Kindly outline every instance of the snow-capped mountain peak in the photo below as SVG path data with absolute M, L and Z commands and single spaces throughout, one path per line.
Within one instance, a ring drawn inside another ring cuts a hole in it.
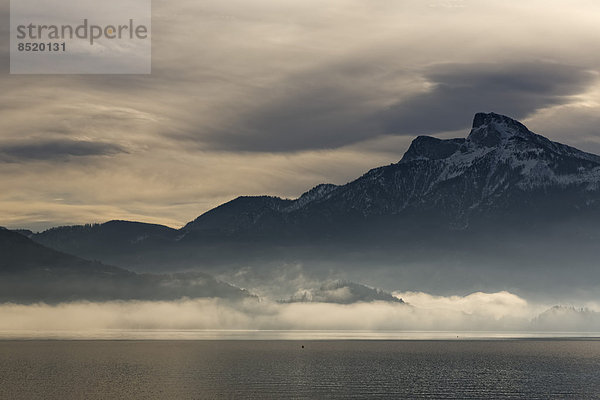
M 477 113 L 474 118 L 472 130 L 466 138 L 446 139 L 424 136 L 415 138 L 401 160 L 397 163 L 373 169 L 355 180 L 344 185 L 318 185 L 295 200 L 259 197 L 242 197 L 212 210 L 186 226 L 185 230 L 214 230 L 231 234 L 260 231 L 293 236 L 295 232 L 329 231 L 351 224 L 391 224 L 391 231 L 428 220 L 431 225 L 440 224 L 457 229 L 465 229 L 477 220 L 495 220 L 543 218 L 588 210 L 600 209 L 600 157 L 550 140 L 529 130 L 525 125 L 509 117 L 494 113 Z
M 494 113 L 477 113 L 474 118 L 471 132 L 466 140 L 482 146 L 490 147 L 494 147 L 506 142 L 508 140 L 515 137 L 528 140 L 534 140 L 536 135 L 530 131 L 526 126 L 515 120 L 506 116 Z

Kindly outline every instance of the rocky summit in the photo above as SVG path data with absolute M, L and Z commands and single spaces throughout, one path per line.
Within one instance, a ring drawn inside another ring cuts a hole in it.
M 347 232 L 347 227 L 373 223 L 394 230 L 402 230 L 407 224 L 422 223 L 429 226 L 438 224 L 440 228 L 466 229 L 473 223 L 478 224 L 493 220 L 529 221 L 570 216 L 588 211 L 596 213 L 600 202 L 600 157 L 550 140 L 534 133 L 518 121 L 496 113 L 477 113 L 474 118 L 472 130 L 466 138 L 444 140 L 427 136 L 418 136 L 398 163 L 374 169 L 346 185 L 319 185 L 295 200 L 287 200 L 271 197 L 241 197 L 207 212 L 183 228 L 184 234 L 198 232 L 214 235 L 235 235 L 276 233 L 280 235 L 296 235 L 306 231 L 335 233 L 341 230 Z

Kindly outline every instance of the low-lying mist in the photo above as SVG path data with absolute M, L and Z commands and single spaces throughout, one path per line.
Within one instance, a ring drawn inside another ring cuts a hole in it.
M 584 308 L 575 308 L 571 306 L 554 307 L 550 304 L 533 304 L 514 294 L 505 291 L 493 293 L 476 292 L 466 296 L 436 296 L 421 292 L 394 292 L 395 296 L 403 299 L 407 304 L 379 301 L 348 304 L 316 303 L 283 303 L 253 299 L 231 300 L 206 298 L 200 299 L 183 299 L 175 301 L 137 301 L 75 302 L 50 305 L 42 303 L 26 305 L 4 303 L 0 305 L 0 332 L 29 331 L 89 331 L 109 329 L 124 330 L 155 330 L 159 329 L 186 330 L 198 329 L 225 330 L 308 330 L 429 331 L 518 331 L 581 332 L 600 331 L 600 306 L 596 303 L 583 304 Z

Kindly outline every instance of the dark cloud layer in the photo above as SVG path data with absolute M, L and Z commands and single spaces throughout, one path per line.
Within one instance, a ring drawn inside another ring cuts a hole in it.
M 302 88 L 284 98 L 278 98 L 244 115 L 232 126 L 226 130 L 220 130 L 210 137 L 209 145 L 220 149 L 250 151 L 285 152 L 312 149 L 334 148 L 375 136 L 376 132 L 369 116 L 361 105 L 361 96 L 345 88 L 325 85 L 316 87 Z
M 467 129 L 474 113 L 481 111 L 494 111 L 522 119 L 543 108 L 567 103 L 570 96 L 584 92 L 596 77 L 591 72 L 579 67 L 543 62 L 506 64 L 443 64 L 425 69 L 419 79 L 423 79 L 429 88 L 426 92 L 403 96 L 400 92 L 394 105 L 386 107 L 374 107 L 372 92 L 377 89 L 364 84 L 367 75 L 373 73 L 369 68 L 362 72 L 365 76 L 338 73 L 335 80 L 326 78 L 335 74 L 319 71 L 319 79 L 310 75 L 301 77 L 280 94 L 258 105 L 228 126 L 209 136 L 209 146 L 233 150 L 283 152 L 313 149 L 334 148 L 372 138 L 384 134 L 400 135 L 433 134 L 461 129 Z M 382 87 L 386 82 L 377 82 Z
M 467 65 L 453 64 L 436 66 L 427 72 L 427 79 L 434 85 L 430 91 L 402 101 L 381 114 L 381 119 L 385 124 L 386 133 L 406 135 L 428 134 L 465 128 L 467 123 L 476 111 L 494 111 L 520 119 L 524 118 L 545 107 L 563 104 L 569 101 L 568 96 L 574 95 L 584 92 L 595 78 L 593 74 L 581 68 L 559 64 L 538 62 L 534 63 L 505 65 L 487 64 L 477 64 Z
M 106 155 L 111 155 L 126 152 L 123 148 L 114 144 L 100 142 L 69 140 L 50 140 L 43 141 L 3 145 L 0 145 L 0 162 L 48 161 L 55 160 L 66 160 L 72 157 L 101 156 Z

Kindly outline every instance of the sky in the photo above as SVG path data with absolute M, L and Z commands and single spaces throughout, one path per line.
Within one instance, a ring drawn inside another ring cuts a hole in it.
M 126 219 L 179 227 L 213 207 L 241 195 L 274 195 L 294 199 L 318 183 L 344 184 L 371 168 L 399 161 L 414 136 L 425 134 L 443 138 L 467 136 L 475 112 L 492 111 L 520 119 L 534 132 L 600 155 L 600 3 L 593 0 L 414 0 L 304 0 L 155 0 L 152 4 L 152 75 L 8 75 L 8 1 L 2 0 L 0 12 L 0 226 L 41 230 L 52 226 Z

